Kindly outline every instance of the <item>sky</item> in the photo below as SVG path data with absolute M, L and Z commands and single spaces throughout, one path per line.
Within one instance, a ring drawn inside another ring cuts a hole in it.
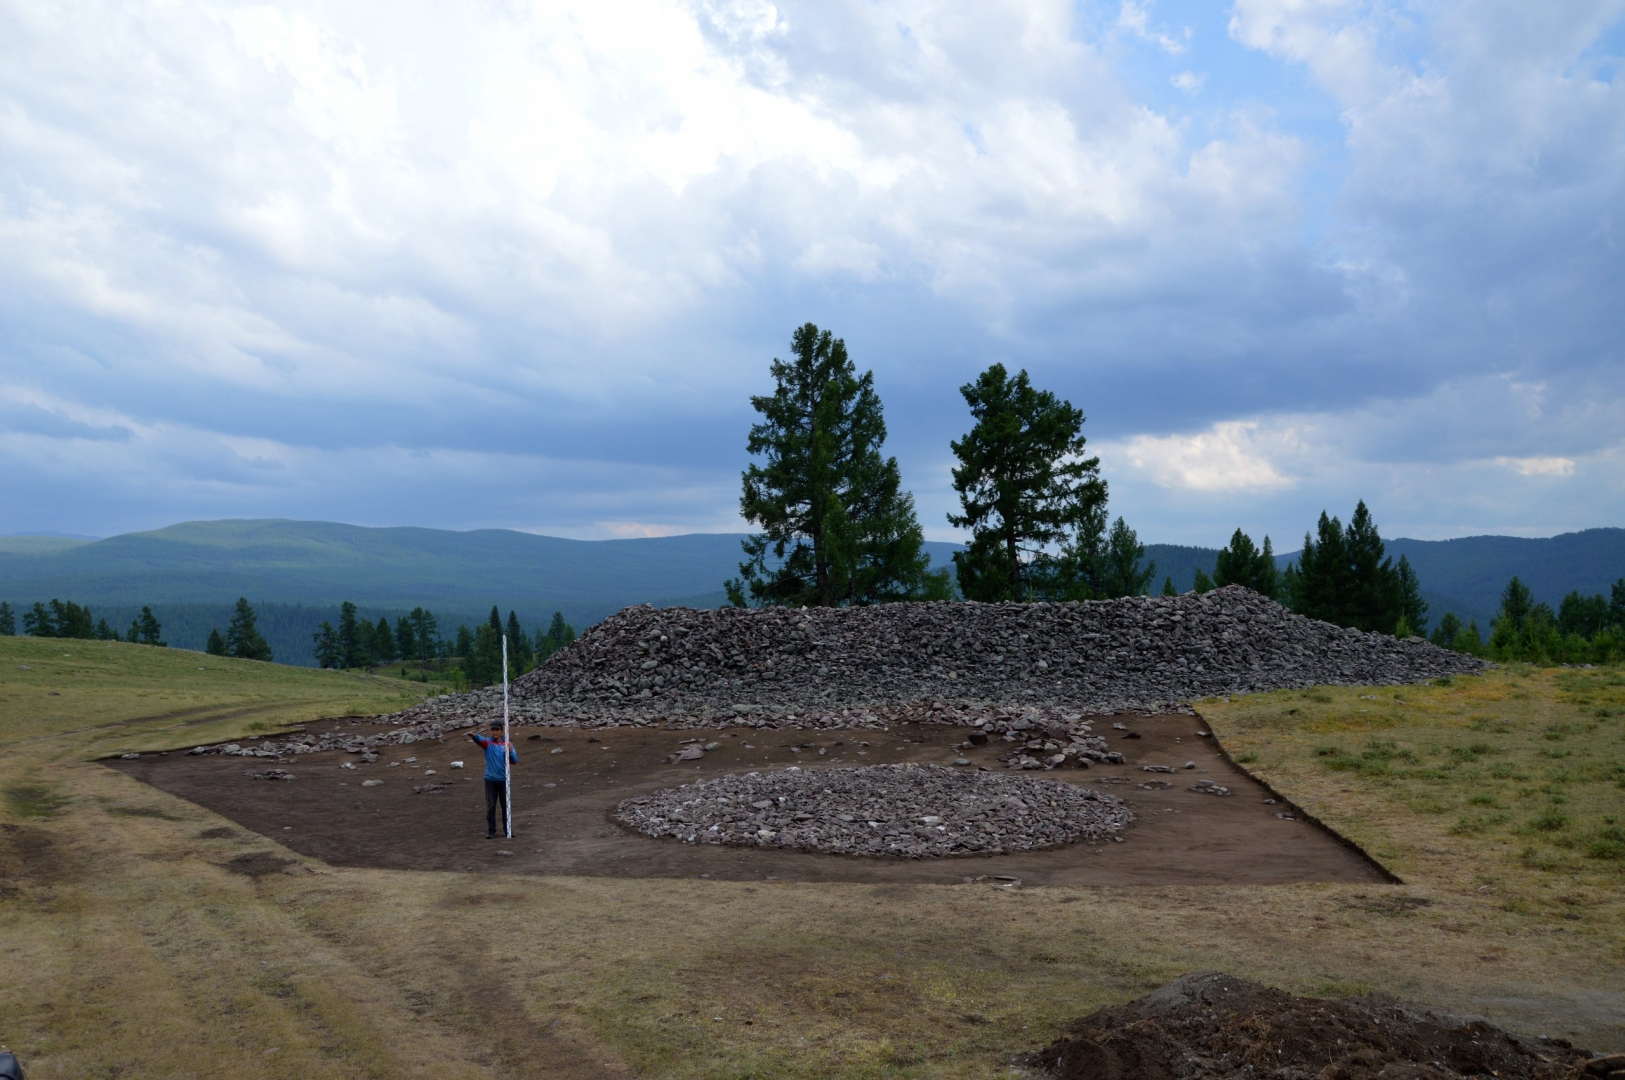
M 462 529 L 500 527 L 587 538 L 744 530 L 737 506 L 751 406 L 796 326 L 811 321 L 840 335 L 885 402 L 889 441 L 930 539 L 953 539 L 950 443 L 969 427 L 959 387 L 999 361 L 1079 406 L 1119 513 L 1148 541 L 1220 546 L 1237 526 L 1290 550 L 1324 509 L 1345 518 L 1363 498 L 1386 536 L 1547 535 L 1625 521 L 1625 0 L 1297 0 L 923 3 L 910 0 L 640 0 L 238 4 L 0 0 L 0 533 L 47 531 L 103 536 L 202 518 L 279 517 Z

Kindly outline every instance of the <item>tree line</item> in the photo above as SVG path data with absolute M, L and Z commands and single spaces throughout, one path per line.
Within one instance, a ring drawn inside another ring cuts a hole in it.
M 127 632 L 122 635 L 103 618 L 95 620 L 89 607 L 53 598 L 48 603 L 36 602 L 22 613 L 23 634 L 35 637 L 114 641 L 168 647 L 162 639 L 162 627 L 149 606 L 143 606 L 139 616 L 133 620 Z M 0 601 L 0 636 L 15 636 L 17 632 L 17 616 L 9 602 Z
M 1146 594 L 1157 573 L 1136 533 L 1122 516 L 1110 519 L 1108 486 L 1082 432 L 1085 417 L 1081 409 L 996 362 L 960 390 L 972 421 L 965 435 L 949 443 L 955 462 L 951 479 L 961 507 L 946 520 L 971 534 L 965 550 L 953 554 L 953 573 L 930 570 L 913 498 L 902 489 L 896 458 L 882 455 L 886 429 L 871 371 L 859 375 L 842 340 L 808 322 L 792 335 L 790 361 L 772 360 L 773 393 L 750 399 L 761 419 L 750 430 L 746 448 L 755 460 L 742 472 L 741 514 L 760 530 L 743 541 L 745 560 L 725 588 L 731 603 L 823 606 L 961 597 L 975 601 L 1096 600 Z M 1316 619 L 1404 636 L 1422 631 L 1427 611 L 1408 560 L 1386 560 L 1376 525 L 1362 501 L 1347 526 L 1324 513 L 1296 562 L 1279 573 L 1268 536 L 1260 549 L 1239 528 L 1219 556 L 1214 577 L 1198 572 L 1197 590 L 1240 583 Z
M 1491 623 L 1487 640 L 1473 619 L 1464 626 L 1454 613 L 1446 613 L 1431 636 L 1435 644 L 1497 660 L 1513 660 L 1540 663 L 1609 663 L 1625 659 L 1625 577 L 1615 581 L 1608 594 L 1585 595 L 1576 590 L 1564 596 L 1555 612 L 1548 603 L 1535 601 L 1530 588 L 1514 575 L 1502 593 L 1497 614 Z
M 375 625 L 360 617 L 355 603 L 342 602 L 338 627 L 325 619 L 313 634 L 313 655 L 321 668 L 367 668 L 400 660 L 427 668 L 432 664 L 457 659 L 462 676 L 472 685 L 483 686 L 502 681 L 502 638 L 508 639 L 509 678 L 532 670 L 548 657 L 576 639 L 576 630 L 556 611 L 549 626 L 526 635 L 515 612 L 510 610 L 505 625 L 495 604 L 488 619 L 472 628 L 462 624 L 450 638 L 442 636 L 436 615 L 424 607 L 415 607 L 409 614 L 398 617 L 393 628 L 383 615 Z
M 1157 573 L 1133 527 L 1107 513 L 1109 488 L 1082 432 L 1086 417 L 1071 403 L 996 362 L 960 390 L 971 420 L 966 434 L 948 444 L 955 460 L 951 478 L 960 506 L 946 520 L 971 535 L 949 570 L 931 570 L 912 495 L 902 488 L 897 460 L 882 453 L 887 429 L 872 372 L 859 373 L 842 340 L 808 322 L 792 334 L 790 359 L 771 361 L 772 393 L 750 398 L 759 419 L 750 429 L 746 447 L 753 460 L 742 473 L 741 515 L 759 530 L 744 540 L 739 574 L 723 586 L 732 605 L 832 606 L 959 598 L 983 602 L 1105 599 L 1146 594 Z M 1427 635 L 1429 619 L 1418 576 L 1406 557 L 1390 559 L 1371 511 L 1361 500 L 1346 524 L 1323 510 L 1294 561 L 1279 569 L 1269 536 L 1259 545 L 1239 527 L 1217 557 L 1213 575 L 1197 570 L 1195 591 L 1241 584 L 1308 617 L 1366 631 L 1405 637 Z M 1614 585 L 1612 598 L 1571 593 L 1553 612 L 1514 577 L 1487 638 L 1449 612 L 1429 636 L 1436 644 L 1505 659 L 1595 660 L 1625 656 L 1625 579 Z M 1162 593 L 1177 591 L 1167 576 Z

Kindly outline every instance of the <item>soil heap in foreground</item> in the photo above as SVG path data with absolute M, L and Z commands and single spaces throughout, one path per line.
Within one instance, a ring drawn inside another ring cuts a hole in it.
M 1467 1077 L 1497 1077 L 1501 1080 L 1619 1080 L 1625 1076 L 1625 1054 L 1598 1058 L 1563 1041 L 1512 1035 L 1481 1020 L 1443 1015 L 1377 995 L 1341 1000 L 1302 998 L 1218 971 L 1189 974 L 1134 1002 L 1106 1008 L 1063 1026 L 1063 1037 L 1026 1061 L 1060 1080 L 1190 1080 L 1231 1077 L 1258 1080 L 1454 1080 Z

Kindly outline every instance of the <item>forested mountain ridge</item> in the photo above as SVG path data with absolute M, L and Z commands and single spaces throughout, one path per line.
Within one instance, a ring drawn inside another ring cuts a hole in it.
M 705 606 L 724 603 L 722 582 L 738 573 L 741 534 L 704 534 L 586 542 L 497 529 L 464 532 L 419 528 L 372 528 L 325 522 L 227 520 L 188 523 L 91 542 L 30 543 L 24 536 L 0 542 L 0 596 L 15 607 L 57 596 L 89 605 L 121 628 L 131 609 L 151 603 L 169 628 L 172 644 L 199 649 L 214 608 L 223 611 L 240 595 L 259 605 L 287 606 L 288 630 L 274 639 L 280 661 L 308 663 L 299 625 L 347 599 L 376 617 L 423 605 L 445 613 L 450 631 L 465 614 L 474 619 L 494 604 L 518 611 L 526 626 L 544 623 L 556 609 L 581 628 L 632 602 Z M 1598 594 L 1625 574 L 1625 528 L 1599 528 L 1542 539 L 1484 536 L 1442 541 L 1388 540 L 1389 556 L 1405 555 L 1419 575 L 1432 623 L 1449 610 L 1486 628 L 1509 577 L 1519 575 L 1538 599 L 1554 605 L 1570 590 Z M 1169 576 L 1180 591 L 1190 589 L 1197 567 L 1212 574 L 1217 549 L 1148 543 L 1145 557 L 1158 563 L 1152 592 Z M 933 566 L 946 566 L 957 545 L 927 542 Z M 1282 567 L 1297 557 L 1294 551 L 1276 557 Z

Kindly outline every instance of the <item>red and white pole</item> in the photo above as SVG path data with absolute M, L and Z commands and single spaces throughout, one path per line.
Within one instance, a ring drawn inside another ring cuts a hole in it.
M 509 716 L 508 657 L 508 645 L 505 632 L 502 637 L 503 687 L 503 725 L 504 745 L 503 749 L 505 830 L 506 838 L 512 838 L 511 771 L 511 761 L 512 747 Z

